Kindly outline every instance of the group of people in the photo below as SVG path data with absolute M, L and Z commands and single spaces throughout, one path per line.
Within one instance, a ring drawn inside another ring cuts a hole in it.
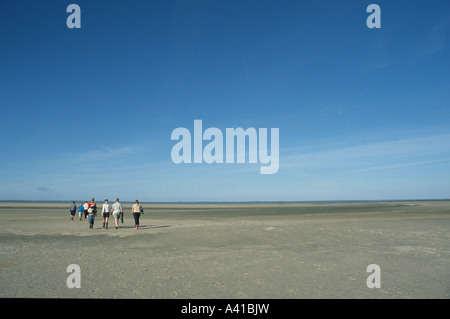
M 79 220 L 81 221 L 84 214 L 84 219 L 89 221 L 89 228 L 93 229 L 95 218 L 97 215 L 97 206 L 95 202 L 95 198 L 92 198 L 90 202 L 82 203 L 77 207 L 74 200 L 70 208 L 70 213 L 71 219 L 73 222 L 76 211 L 78 210 L 79 216 Z M 123 224 L 123 217 L 124 213 L 122 204 L 119 202 L 119 198 L 116 198 L 115 203 L 111 205 L 108 201 L 108 199 L 105 199 L 102 209 L 101 215 L 103 220 L 103 228 L 108 229 L 109 218 L 112 213 L 113 217 L 114 215 L 115 227 L 117 230 L 119 227 L 119 219 Z M 132 207 L 131 213 L 134 217 L 135 227 L 136 231 L 139 227 L 139 223 L 140 215 L 144 213 L 142 205 L 136 200 Z

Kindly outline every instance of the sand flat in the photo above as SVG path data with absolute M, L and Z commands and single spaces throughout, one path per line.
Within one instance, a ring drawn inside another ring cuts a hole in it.
M 130 212 L 131 204 L 125 204 L 125 221 L 117 231 L 111 220 L 108 231 L 102 228 L 101 220 L 98 216 L 93 230 L 89 229 L 87 221 L 69 220 L 69 203 L 0 202 L 0 297 L 9 298 L 284 298 L 450 298 L 450 201 L 401 201 L 389 202 L 230 204 L 144 204 L 145 213 L 141 219 L 141 228 L 136 232 Z M 381 270 L 381 288 L 368 288 L 366 282 L 369 274 L 366 270 L 369 264 L 378 264 Z M 79 265 L 81 274 L 81 288 L 68 289 L 66 280 L 70 274 L 66 270 L 69 264 Z

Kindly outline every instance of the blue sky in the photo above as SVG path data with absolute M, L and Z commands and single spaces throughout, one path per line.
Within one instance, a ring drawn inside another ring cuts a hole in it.
M 2 0 L 0 4 L 0 126 L 2 155 L 0 159 L 0 200 L 84 200 L 93 196 L 98 199 L 119 197 L 124 200 L 159 201 L 305 201 L 328 200 L 441 199 L 450 198 L 450 5 L 447 0 L 417 1 L 322 1 L 226 0 L 142 1 L 24 1 Z M 203 128 L 279 128 L 279 171 L 271 175 L 260 175 L 260 164 L 174 164 L 171 159 L 171 151 L 176 142 L 171 140 L 171 132 L 179 126 L 192 130 L 195 119 L 202 120 Z M 366 7 L 373 2 L 381 7 L 381 29 L 368 29 Z M 67 5 L 77 3 L 81 9 L 81 29 L 67 29 Z

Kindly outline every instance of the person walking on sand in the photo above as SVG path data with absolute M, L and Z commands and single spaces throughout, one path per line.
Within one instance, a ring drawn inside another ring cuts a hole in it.
M 79 215 L 79 219 L 81 222 L 82 218 L 84 212 L 84 208 L 83 203 L 80 203 L 79 207 L 78 208 Z
M 143 209 L 141 205 L 140 205 L 138 200 L 136 200 L 134 205 L 132 207 L 132 214 L 134 218 L 135 222 L 135 229 L 138 230 L 139 226 L 139 219 L 142 212 L 143 215 Z
M 121 203 L 119 202 L 119 198 L 116 198 L 116 200 L 114 204 L 112 206 L 112 210 L 114 218 L 115 224 L 115 228 L 117 229 L 119 228 L 118 225 L 121 214 L 123 217 L 123 208 Z M 123 223 L 123 218 L 122 221 Z
M 103 228 L 109 229 L 108 228 L 108 220 L 110 215 L 111 207 L 109 203 L 108 204 L 108 199 L 105 199 L 105 203 L 103 205 L 102 210 L 103 224 Z
M 89 206 L 87 201 L 86 200 L 83 206 L 84 208 L 84 219 L 87 220 L 88 216 L 88 212 Z
M 92 229 L 94 224 L 95 218 L 97 214 L 97 207 L 95 203 L 95 198 L 92 198 L 90 202 L 88 204 L 88 212 L 89 228 Z
M 73 221 L 74 216 L 77 209 L 77 207 L 74 200 L 71 206 L 70 205 L 70 210 L 71 220 Z

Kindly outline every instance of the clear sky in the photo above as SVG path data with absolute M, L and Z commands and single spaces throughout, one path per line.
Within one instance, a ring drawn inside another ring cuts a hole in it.
M 0 5 L 0 146 L 0 200 L 85 200 L 91 197 L 143 201 L 305 201 L 328 200 L 443 199 L 450 198 L 450 2 L 446 0 L 416 1 L 312 0 L 308 1 L 242 0 L 156 0 L 134 1 L 116 0 L 29 1 L 1 0 Z M 194 132 L 194 120 L 202 120 L 203 128 L 216 127 L 225 132 L 226 128 L 279 128 L 279 170 L 275 175 L 260 174 L 261 163 L 227 164 L 174 164 L 170 153 L 176 142 L 171 140 L 171 132 L 180 126 Z M 66 8 L 73 2 L 81 7 L 81 29 L 68 29 Z M 368 29 L 366 8 L 373 2 L 381 7 L 381 28 Z

